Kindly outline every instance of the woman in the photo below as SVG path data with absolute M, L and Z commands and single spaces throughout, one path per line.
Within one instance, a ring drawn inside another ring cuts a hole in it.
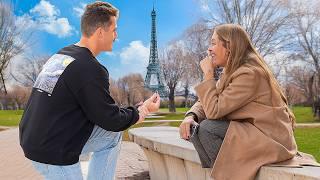
M 208 57 L 201 61 L 200 65 L 204 75 L 204 81 L 194 88 L 200 100 L 187 113 L 186 117 L 180 126 L 180 134 L 181 138 L 192 141 L 199 155 L 202 166 L 206 168 L 213 167 L 211 175 L 215 180 L 229 179 L 245 180 L 254 179 L 259 168 L 266 164 L 281 162 L 292 159 L 297 153 L 297 146 L 293 134 L 293 129 L 295 121 L 294 116 L 288 107 L 288 103 L 286 98 L 275 78 L 266 63 L 253 46 L 248 35 L 239 25 L 230 24 L 226 24 L 215 27 L 213 35 L 211 45 L 208 50 Z M 220 80 L 216 82 L 213 77 L 214 71 L 217 66 L 222 66 L 224 69 Z M 198 129 L 192 137 L 190 137 L 190 126 L 201 123 Z M 290 164 L 297 163 L 292 161 L 286 161 Z

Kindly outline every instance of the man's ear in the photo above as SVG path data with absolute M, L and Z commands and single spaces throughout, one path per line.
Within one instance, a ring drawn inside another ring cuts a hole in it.
M 97 28 L 96 32 L 98 36 L 98 38 L 102 38 L 103 32 L 102 33 L 102 28 L 100 27 L 98 28 Z

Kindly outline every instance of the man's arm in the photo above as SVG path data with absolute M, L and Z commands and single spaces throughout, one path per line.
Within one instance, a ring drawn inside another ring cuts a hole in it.
M 128 128 L 137 122 L 139 118 L 139 114 L 138 110 L 134 107 L 122 108 L 118 107 L 112 97 L 110 96 L 108 80 L 105 78 L 99 78 L 93 80 L 82 87 L 76 94 L 79 103 L 88 120 L 106 130 L 111 131 L 122 131 Z

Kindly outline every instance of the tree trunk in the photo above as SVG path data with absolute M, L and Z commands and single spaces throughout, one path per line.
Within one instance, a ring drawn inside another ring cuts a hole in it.
M 315 112 L 314 114 L 317 120 L 320 120 L 320 94 L 319 90 L 320 86 L 320 73 L 319 73 L 317 78 L 318 83 L 315 83 L 315 95 L 316 103 Z
M 169 91 L 169 112 L 176 112 L 175 104 L 174 99 L 174 89 L 176 88 L 170 88 Z
M 185 104 L 186 109 L 188 106 L 188 102 L 189 88 L 189 83 L 186 83 L 184 89 Z
M 4 79 L 2 72 L 0 75 L 1 77 L 1 82 L 3 85 L 4 90 L 5 94 L 6 95 L 7 95 L 7 91 Z
M 310 93 L 307 100 L 309 105 L 310 103 L 313 107 L 314 106 L 313 87 L 314 79 L 314 75 L 312 75 L 309 80 L 308 85 L 309 91 Z

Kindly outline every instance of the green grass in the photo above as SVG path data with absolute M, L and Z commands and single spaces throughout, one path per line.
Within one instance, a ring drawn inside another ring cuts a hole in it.
M 23 110 L 3 110 L 5 111 L 0 111 L 0 126 L 18 126 L 19 123 L 23 112 Z M 320 122 L 314 119 L 313 116 L 311 107 L 293 107 L 293 111 L 296 117 L 297 124 L 298 123 L 309 123 Z M 177 112 L 175 113 L 169 113 L 168 108 L 162 108 L 158 111 L 160 112 L 159 114 L 160 116 L 164 116 L 165 117 L 160 119 L 173 120 L 183 120 L 184 118 L 184 113 L 190 108 L 176 108 Z M 161 120 L 159 119 L 146 119 L 149 120 Z
M 316 158 L 319 163 L 320 161 L 320 128 L 299 128 L 295 130 L 295 136 L 299 151 L 311 154 Z
M 176 112 L 179 113 L 184 113 L 190 109 L 191 108 L 176 108 Z M 162 108 L 158 111 L 161 112 L 168 113 L 169 111 L 169 109 L 167 108 Z
M 293 110 L 292 108 L 294 114 L 295 114 L 297 124 L 298 123 L 309 123 L 320 122 L 320 121 L 317 121 L 313 116 L 312 109 L 311 107 L 307 107 L 295 106 L 294 108 L 293 106 Z
M 0 111 L 0 126 L 18 126 L 19 123 L 21 119 L 23 112 L 23 110 L 4 110 Z

